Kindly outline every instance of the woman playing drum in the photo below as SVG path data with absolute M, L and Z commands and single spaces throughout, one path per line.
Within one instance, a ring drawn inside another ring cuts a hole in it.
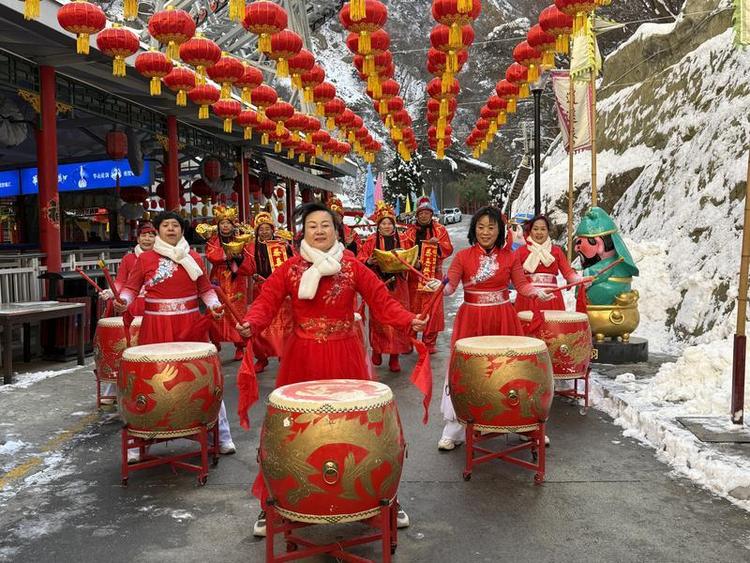
M 514 254 L 504 247 L 505 226 L 499 210 L 493 207 L 482 207 L 472 218 L 468 236 L 471 247 L 459 251 L 453 260 L 448 271 L 449 284 L 445 294 L 452 294 L 461 282 L 464 288 L 464 300 L 457 313 L 452 334 L 451 347 L 461 338 L 490 335 L 523 336 L 524 332 L 508 294 L 508 284 L 512 281 L 519 294 L 531 299 L 549 301 L 553 297 L 543 290 L 533 287 L 525 278 L 520 264 L 514 261 Z M 464 441 L 464 428 L 456 419 L 452 404 L 446 392 L 446 383 L 441 403 L 441 410 L 446 421 L 442 436 L 438 443 L 439 450 L 451 450 Z
M 315 380 L 345 378 L 367 380 L 371 378 L 363 348 L 354 328 L 354 312 L 357 293 L 361 294 L 376 319 L 404 330 L 422 331 L 428 320 L 418 318 L 393 299 L 384 285 L 370 270 L 349 253 L 345 253 L 343 244 L 337 240 L 338 219 L 331 210 L 318 203 L 308 203 L 296 211 L 302 217 L 303 233 L 299 254 L 288 260 L 272 274 L 264 284 L 263 292 L 253 303 L 242 324 L 237 326 L 239 333 L 245 337 L 262 332 L 271 322 L 285 298 L 290 295 L 294 321 L 294 331 L 285 346 L 276 382 L 277 387 L 293 383 Z M 260 475 L 252 489 L 263 505 L 267 494 Z M 265 515 L 262 511 L 254 528 L 255 535 L 265 536 Z M 400 510 L 400 521 L 408 526 L 408 517 Z

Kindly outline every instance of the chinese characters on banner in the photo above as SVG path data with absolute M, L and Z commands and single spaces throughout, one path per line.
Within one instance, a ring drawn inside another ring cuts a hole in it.
M 573 148 L 574 152 L 590 150 L 591 146 L 592 121 L 591 116 L 592 86 L 590 81 L 574 81 L 575 88 L 574 125 L 574 139 Z M 555 97 L 555 104 L 564 147 L 569 151 L 569 127 L 570 123 L 569 114 L 569 102 L 570 84 L 568 71 L 562 70 L 551 70 L 552 86 Z
M 268 241 L 265 243 L 272 271 L 283 264 L 287 258 L 286 244 L 280 241 Z
M 420 260 L 422 267 L 421 272 L 426 278 L 430 279 L 434 278 L 437 270 L 438 250 L 438 244 L 430 241 L 422 241 L 421 248 Z M 418 291 L 433 291 L 428 288 L 420 281 L 418 287 Z

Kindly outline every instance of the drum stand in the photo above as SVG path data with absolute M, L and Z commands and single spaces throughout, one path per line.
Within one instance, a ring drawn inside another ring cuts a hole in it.
M 346 551 L 347 548 L 368 543 L 380 542 L 382 546 L 382 563 L 391 563 L 391 555 L 395 553 L 397 546 L 397 521 L 398 505 L 397 500 L 381 500 L 380 513 L 364 522 L 377 530 L 370 533 L 329 544 L 317 544 L 296 534 L 296 530 L 309 527 L 329 524 L 314 524 L 292 521 L 282 516 L 275 508 L 275 500 L 270 497 L 267 501 L 266 516 L 266 563 L 278 563 L 301 559 L 322 554 L 328 554 L 337 560 L 355 563 L 375 563 L 375 560 L 367 559 Z M 286 543 L 286 554 L 274 555 L 274 538 L 281 533 Z
M 102 406 L 102 400 L 109 399 L 117 400 L 117 395 L 106 395 L 102 394 L 101 388 L 102 384 L 107 383 L 112 383 L 116 389 L 117 383 L 117 379 L 101 379 L 98 374 L 98 370 L 94 368 L 94 373 L 96 380 L 96 407 L 99 408 Z
M 534 479 L 535 484 L 540 484 L 544 482 L 545 472 L 545 425 L 540 423 L 534 431 L 520 433 L 528 437 L 528 441 L 510 447 L 500 451 L 494 451 L 478 445 L 491 439 L 503 436 L 507 436 L 508 432 L 496 432 L 484 433 L 474 430 L 474 423 L 466 423 L 466 463 L 463 475 L 464 481 L 470 481 L 474 465 L 484 463 L 496 459 L 500 459 L 507 462 L 535 472 Z M 530 450 L 533 462 L 520 459 L 512 455 L 523 450 Z
M 198 473 L 198 485 L 205 485 L 208 475 L 208 456 L 212 455 L 212 466 L 218 465 L 219 440 L 218 421 L 210 427 L 202 426 L 197 433 L 185 436 L 162 438 L 145 438 L 131 434 L 128 425 L 124 426 L 121 432 L 121 484 L 127 487 L 129 473 L 162 465 L 170 465 L 174 473 L 179 468 Z M 200 444 L 200 449 L 172 455 L 158 456 L 151 455 L 148 451 L 148 447 L 161 443 L 165 443 L 180 438 L 196 441 Z M 128 464 L 128 450 L 138 448 L 140 461 Z M 201 465 L 188 463 L 183 460 L 197 456 L 201 457 Z
M 579 399 L 584 399 L 584 405 L 579 410 L 580 415 L 586 415 L 589 407 L 589 382 L 591 367 L 589 367 L 583 377 L 573 378 L 561 378 L 555 377 L 555 382 L 560 381 L 571 381 L 573 384 L 573 388 L 563 390 L 555 391 L 554 395 L 568 398 L 572 400 L 572 402 L 577 404 Z M 579 393 L 578 381 L 583 381 L 583 393 Z

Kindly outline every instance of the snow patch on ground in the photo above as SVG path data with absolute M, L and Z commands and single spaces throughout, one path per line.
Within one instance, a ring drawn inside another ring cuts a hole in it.
M 31 373 L 18 373 L 14 374 L 15 383 L 7 385 L 0 386 L 0 394 L 9 392 L 14 390 L 27 388 L 36 383 L 51 378 L 70 373 L 93 366 L 93 363 L 85 366 L 77 366 L 70 368 L 58 370 L 50 370 Z
M 20 440 L 9 440 L 0 444 L 0 455 L 13 455 L 28 445 L 27 443 Z

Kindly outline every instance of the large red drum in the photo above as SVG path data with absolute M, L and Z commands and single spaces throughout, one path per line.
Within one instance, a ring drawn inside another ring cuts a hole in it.
M 221 404 L 223 389 L 223 378 L 216 348 L 213 344 L 198 342 L 172 342 L 132 347 L 125 350 L 121 361 L 117 392 L 119 409 L 131 435 L 147 438 L 167 438 L 185 436 L 198 433 L 202 427 L 210 427 L 216 422 Z
M 514 336 L 481 336 L 457 340 L 452 353 L 449 370 L 449 392 L 458 420 L 463 423 L 473 423 L 475 429 L 493 432 L 527 432 L 537 429 L 539 424 L 547 420 L 553 396 L 552 369 L 547 348 L 543 341 L 533 338 Z
M 116 381 L 122 355 L 127 346 L 123 317 L 110 317 L 98 319 L 94 340 L 94 355 L 97 379 Z M 130 327 L 131 346 L 136 346 L 138 342 L 138 335 L 141 324 L 142 317 L 135 317 Z
M 401 475 L 405 451 L 405 444 L 398 412 L 390 387 L 374 381 L 341 379 L 305 382 L 283 386 L 273 391 L 269 397 L 266 417 L 262 428 L 259 453 L 262 474 L 279 513 L 292 520 L 311 523 L 335 523 L 361 520 L 379 514 L 382 501 L 390 501 L 395 498 Z
M 519 313 L 519 317 L 528 335 L 542 340 L 547 344 L 552 364 L 554 379 L 573 379 L 585 377 L 589 368 L 592 351 L 592 335 L 588 315 L 576 312 L 545 310 L 541 312 L 544 319 L 539 326 L 534 327 L 532 311 L 524 311 Z

